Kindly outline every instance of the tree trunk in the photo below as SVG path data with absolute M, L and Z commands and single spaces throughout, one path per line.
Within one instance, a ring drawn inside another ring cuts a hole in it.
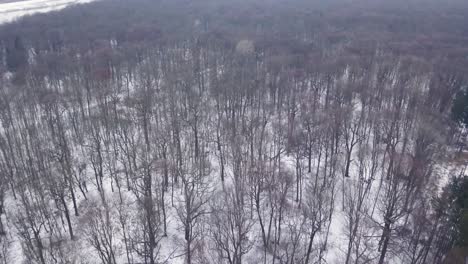
M 307 264 L 309 263 L 310 259 L 310 254 L 311 256 L 313 242 L 316 232 L 316 230 L 313 230 L 310 235 L 309 240 L 308 247 L 306 255 L 306 258 L 304 263 Z
M 69 212 L 68 207 L 65 200 L 63 196 L 60 197 L 63 207 L 64 205 L 64 211 L 67 222 L 68 227 L 70 236 L 71 241 L 72 240 L 74 240 L 74 236 L 72 226 Z

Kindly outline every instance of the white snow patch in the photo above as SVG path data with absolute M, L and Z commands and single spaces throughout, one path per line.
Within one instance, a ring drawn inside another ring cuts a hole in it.
M 0 4 L 0 24 L 14 21 L 14 20 L 26 15 L 30 15 L 36 13 L 44 13 L 52 11 L 59 10 L 73 4 L 87 3 L 95 0 L 28 0 L 26 1 L 12 2 Z

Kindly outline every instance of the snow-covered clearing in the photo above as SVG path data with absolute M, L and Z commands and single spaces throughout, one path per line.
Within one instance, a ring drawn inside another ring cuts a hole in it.
M 3 3 L 0 3 L 0 24 L 10 22 L 26 15 L 30 15 L 36 13 L 44 13 L 52 11 L 59 10 L 67 6 L 75 4 L 86 3 L 93 1 L 94 0 L 28 0 L 24 1 Z

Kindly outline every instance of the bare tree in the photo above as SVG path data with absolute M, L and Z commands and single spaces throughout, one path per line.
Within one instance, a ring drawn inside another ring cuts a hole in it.
M 249 234 L 255 222 L 250 217 L 243 204 L 245 197 L 242 193 L 238 193 L 234 190 L 227 190 L 215 196 L 211 208 L 211 224 L 210 233 L 217 251 L 219 259 L 223 261 L 226 261 L 231 264 L 241 264 L 243 256 L 249 252 L 253 246 L 253 241 Z
M 210 199 L 210 185 L 207 181 L 207 177 L 209 174 L 209 168 L 207 168 L 207 162 L 200 158 L 192 163 L 185 163 L 186 166 L 189 166 L 186 171 L 181 172 L 181 176 L 183 193 L 183 197 L 180 202 L 180 206 L 177 210 L 177 214 L 184 230 L 186 245 L 185 251 L 187 263 L 192 263 L 194 253 L 200 249 L 199 240 L 202 239 L 202 230 L 203 220 L 208 212 L 208 203 Z
M 116 208 L 108 205 L 107 202 L 100 199 L 89 199 L 86 206 L 89 208 L 84 215 L 79 219 L 82 226 L 82 231 L 87 241 L 94 249 L 97 253 L 102 263 L 111 264 L 116 264 L 117 246 L 116 236 L 118 233 L 118 226 L 115 219 L 111 216 L 115 214 L 114 209 Z

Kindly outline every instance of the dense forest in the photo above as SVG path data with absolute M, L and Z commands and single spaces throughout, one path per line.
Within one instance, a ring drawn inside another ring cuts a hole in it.
M 468 256 L 468 188 L 466 143 L 468 130 L 468 4 L 464 1 L 408 0 L 388 1 L 344 0 L 103 0 L 27 17 L 0 26 L 0 264 L 184 263 L 273 264 L 345 263 L 464 264 Z

